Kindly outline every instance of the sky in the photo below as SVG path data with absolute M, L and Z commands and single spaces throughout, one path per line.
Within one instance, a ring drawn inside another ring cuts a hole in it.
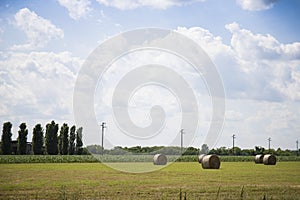
M 29 130 L 28 140 L 31 141 L 33 128 L 38 122 L 44 126 L 52 120 L 60 124 L 78 125 L 74 117 L 73 96 L 77 79 L 82 66 L 96 48 L 104 42 L 126 31 L 151 27 L 171 30 L 190 38 L 202 48 L 214 64 L 222 81 L 225 94 L 225 114 L 222 128 L 211 147 L 232 146 L 232 134 L 236 135 L 235 144 L 241 148 L 268 147 L 268 138 L 271 137 L 271 148 L 296 149 L 296 141 L 300 139 L 300 26 L 300 2 L 296 0 L 285 1 L 281 0 L 184 0 L 51 0 L 47 1 L 31 0 L 21 0 L 17 1 L 1 0 L 0 5 L 0 124 L 9 121 L 13 123 L 13 140 L 17 137 L 18 125 L 23 122 L 27 123 Z M 200 147 L 207 136 L 212 117 L 212 100 L 205 81 L 191 66 L 170 53 L 147 50 L 128 54 L 115 61 L 98 81 L 94 95 L 94 110 L 98 125 L 106 120 L 105 144 L 108 149 L 114 146 L 159 145 L 180 144 L 178 136 L 180 128 L 185 130 L 184 138 L 188 138 L 192 135 L 193 139 L 186 140 L 185 146 Z M 115 120 L 112 109 L 112 98 L 117 85 L 126 74 L 135 70 L 139 66 L 152 63 L 167 66 L 181 75 L 191 87 L 197 99 L 199 119 L 197 131 L 193 134 L 188 127 L 182 127 L 181 104 L 173 91 L 156 84 L 140 86 L 128 101 L 128 110 L 130 118 L 137 126 L 148 126 L 152 121 L 149 111 L 153 105 L 159 105 L 165 110 L 166 118 L 164 129 L 159 134 L 147 139 L 134 138 L 129 134 L 124 134 Z M 83 132 L 85 145 L 100 143 L 100 125 L 98 130 Z

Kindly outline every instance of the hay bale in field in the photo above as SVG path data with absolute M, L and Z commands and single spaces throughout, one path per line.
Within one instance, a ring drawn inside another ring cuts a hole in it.
M 218 156 L 214 154 L 212 155 L 207 155 L 203 157 L 201 162 L 203 170 L 204 169 L 219 169 L 220 167 L 220 160 Z
M 262 164 L 263 162 L 264 155 L 260 154 L 259 154 L 255 156 L 254 161 L 256 164 Z
M 200 154 L 198 157 L 198 162 L 201 164 L 203 157 L 207 155 L 205 154 Z
M 276 162 L 277 160 L 275 156 L 270 154 L 266 154 L 268 155 L 264 155 L 263 160 L 264 165 L 276 165 Z
M 167 163 L 167 157 L 163 154 L 156 154 L 155 156 L 154 154 L 153 160 L 153 164 L 156 165 L 166 165 Z

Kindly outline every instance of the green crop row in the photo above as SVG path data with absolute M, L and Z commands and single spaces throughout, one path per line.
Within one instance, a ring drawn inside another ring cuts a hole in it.
M 88 155 L 1 155 L 0 158 L 0 163 L 84 163 L 97 162 L 96 158 L 94 156 Z
M 0 155 L 0 163 L 81 163 L 104 162 L 153 162 L 153 155 L 102 155 L 104 156 L 98 155 L 94 155 L 96 156 L 90 155 Z M 221 162 L 253 162 L 253 156 L 220 156 Z M 172 155 L 167 156 L 169 162 L 197 162 L 197 156 L 193 155 L 188 155 L 179 157 Z M 300 161 L 300 156 L 278 156 L 277 159 L 279 161 Z

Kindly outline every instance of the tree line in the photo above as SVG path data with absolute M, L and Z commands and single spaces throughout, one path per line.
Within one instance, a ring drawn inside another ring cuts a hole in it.
M 222 147 L 214 149 L 212 149 L 208 152 L 211 154 L 224 155 L 228 155 L 247 156 L 252 156 L 260 154 L 272 154 L 278 156 L 290 156 L 299 155 L 299 150 L 291 150 L 287 149 L 283 150 L 281 148 L 273 149 L 265 149 L 264 147 L 256 146 L 255 145 L 254 149 L 242 149 L 238 147 L 230 148 Z
M 75 125 L 69 128 L 68 124 L 64 123 L 61 127 L 58 135 L 59 126 L 54 120 L 46 125 L 46 130 L 45 132 L 41 124 L 36 124 L 33 129 L 32 140 L 32 146 L 29 145 L 32 149 L 33 154 L 38 155 L 48 154 L 49 155 L 75 155 L 73 154 L 81 155 L 83 152 L 83 147 L 82 136 L 83 128 L 81 127 L 77 129 Z M 6 155 L 12 154 L 12 131 L 11 133 L 12 125 L 11 121 L 3 123 L 1 142 L 1 149 L 0 153 Z M 21 123 L 19 126 L 17 142 L 17 154 L 24 155 L 28 153 L 28 144 L 27 139 L 28 131 L 26 123 Z
M 190 147 L 181 148 L 176 146 L 151 146 L 141 147 L 143 146 L 125 147 L 117 146 L 112 149 L 104 149 L 99 145 L 90 145 L 83 149 L 82 134 L 83 128 L 81 127 L 77 129 L 75 125 L 70 128 L 65 122 L 59 129 L 59 125 L 54 122 L 56 121 L 52 121 L 46 125 L 46 132 L 40 124 L 35 125 L 33 129 L 32 144 L 31 149 L 34 155 L 40 155 L 46 154 L 51 155 L 65 155 L 98 154 L 102 154 L 102 153 L 110 155 L 139 154 L 149 154 L 162 153 L 168 155 L 188 155 L 211 154 L 223 155 L 252 156 L 259 154 L 266 154 L 270 153 L 279 156 L 286 156 L 299 155 L 299 150 L 297 151 L 277 149 L 267 149 L 257 146 L 253 149 L 242 149 L 238 147 L 231 148 L 223 147 L 210 149 L 205 143 L 200 148 Z M 10 122 L 4 122 L 2 132 L 0 154 L 8 155 L 12 154 L 12 131 L 11 133 L 12 125 Z M 28 131 L 26 123 L 21 123 L 19 126 L 17 142 L 17 154 L 23 155 L 28 153 L 27 137 Z
M 277 150 L 273 149 L 266 149 L 262 147 L 256 146 L 252 149 L 242 149 L 238 147 L 234 147 L 234 149 L 224 147 L 209 149 L 208 145 L 204 144 L 200 148 L 190 147 L 186 147 L 182 150 L 177 146 L 153 146 L 149 147 L 149 146 L 144 147 L 140 146 L 126 147 L 117 146 L 112 149 L 104 149 L 99 145 L 90 145 L 86 146 L 87 150 L 92 154 L 101 154 L 103 149 L 104 154 L 111 155 L 131 155 L 140 154 L 153 155 L 157 153 L 162 153 L 166 155 L 189 155 L 210 154 L 214 154 L 226 156 L 230 156 L 234 155 L 239 156 L 254 156 L 258 154 L 268 154 L 270 153 L 279 156 L 289 156 L 298 155 L 300 151 L 294 151 L 286 149 L 287 150 L 283 150 L 279 148 Z

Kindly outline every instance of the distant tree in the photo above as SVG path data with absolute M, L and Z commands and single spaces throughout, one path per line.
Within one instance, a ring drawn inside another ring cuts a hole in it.
M 201 147 L 199 154 L 208 154 L 209 152 L 209 148 L 207 144 L 203 144 Z
M 63 154 L 62 151 L 62 134 L 60 131 L 60 134 L 58 136 L 58 152 L 61 156 Z
M 280 155 L 283 156 L 292 156 L 294 154 L 293 151 L 292 151 L 288 149 L 287 149 L 283 151 L 282 151 Z
M 275 154 L 276 156 L 276 150 L 274 149 L 264 149 L 263 154 Z
M 65 122 L 61 128 L 60 133 L 62 145 L 62 149 L 61 153 L 62 155 L 66 155 L 68 154 L 69 140 L 69 128 L 67 124 Z
M 255 150 L 253 149 L 244 149 L 241 151 L 241 155 L 246 156 L 254 156 L 255 154 Z
M 123 150 L 123 148 L 119 146 L 117 146 L 115 147 L 108 152 L 108 154 L 115 155 L 123 155 L 129 152 L 126 152 L 128 151 Z M 87 149 L 89 150 L 88 146 Z M 100 144 L 99 146 L 101 147 Z M 92 153 L 91 150 L 90 152 Z
M 43 136 L 44 134 L 43 129 L 41 125 L 42 124 L 38 124 L 34 127 L 33 131 L 32 144 L 32 148 L 33 152 L 35 155 L 39 155 L 43 154 L 43 148 L 44 140 L 44 136 Z
M 241 155 L 242 151 L 239 147 L 234 147 L 234 149 L 231 149 L 231 153 L 234 155 Z
M 264 154 L 265 150 L 264 148 L 259 146 L 255 146 L 255 154 Z
M 218 151 L 215 149 L 211 149 L 210 151 L 209 149 L 209 154 L 218 154 Z
M 92 154 L 101 154 L 103 149 L 102 149 L 101 145 L 90 145 L 86 147 L 88 151 Z
M 45 140 L 46 152 L 50 155 L 57 155 L 58 153 L 58 135 L 57 137 L 58 129 L 59 129 L 58 124 L 56 124 L 53 120 L 52 122 L 46 125 L 46 142 Z
M 69 148 L 68 152 L 69 150 L 69 155 L 73 155 L 75 152 L 75 141 L 76 137 L 75 133 L 76 129 L 76 126 L 75 125 L 71 127 L 70 132 L 69 144 Z
M 174 146 L 164 147 L 156 147 L 158 146 L 154 147 L 152 152 L 151 153 L 151 154 L 156 153 L 162 153 L 166 155 L 180 155 L 182 154 L 181 149 L 182 148 Z
M 11 140 L 12 135 L 11 131 L 12 125 L 10 122 L 5 122 L 3 125 L 2 135 L 1 140 L 1 146 L 2 154 L 6 155 L 10 155 L 12 151 L 11 147 L 11 143 L 12 139 Z
M 86 147 L 83 147 L 82 150 L 81 155 L 91 155 L 91 154 Z
M 199 149 L 193 147 L 190 147 L 186 148 L 183 154 L 184 155 L 198 155 L 199 151 Z
M 142 152 L 142 147 L 140 146 L 136 146 L 128 148 L 128 151 L 134 153 L 132 154 L 137 154 Z
M 82 136 L 82 132 L 83 128 L 81 127 L 77 129 L 76 134 L 76 153 L 77 155 L 81 155 L 83 151 L 82 145 L 83 147 Z
M 27 153 L 27 142 L 28 128 L 27 130 L 26 126 L 27 128 L 26 123 L 21 123 L 19 127 L 21 129 L 18 132 L 18 141 L 17 150 L 18 154 L 23 155 Z

